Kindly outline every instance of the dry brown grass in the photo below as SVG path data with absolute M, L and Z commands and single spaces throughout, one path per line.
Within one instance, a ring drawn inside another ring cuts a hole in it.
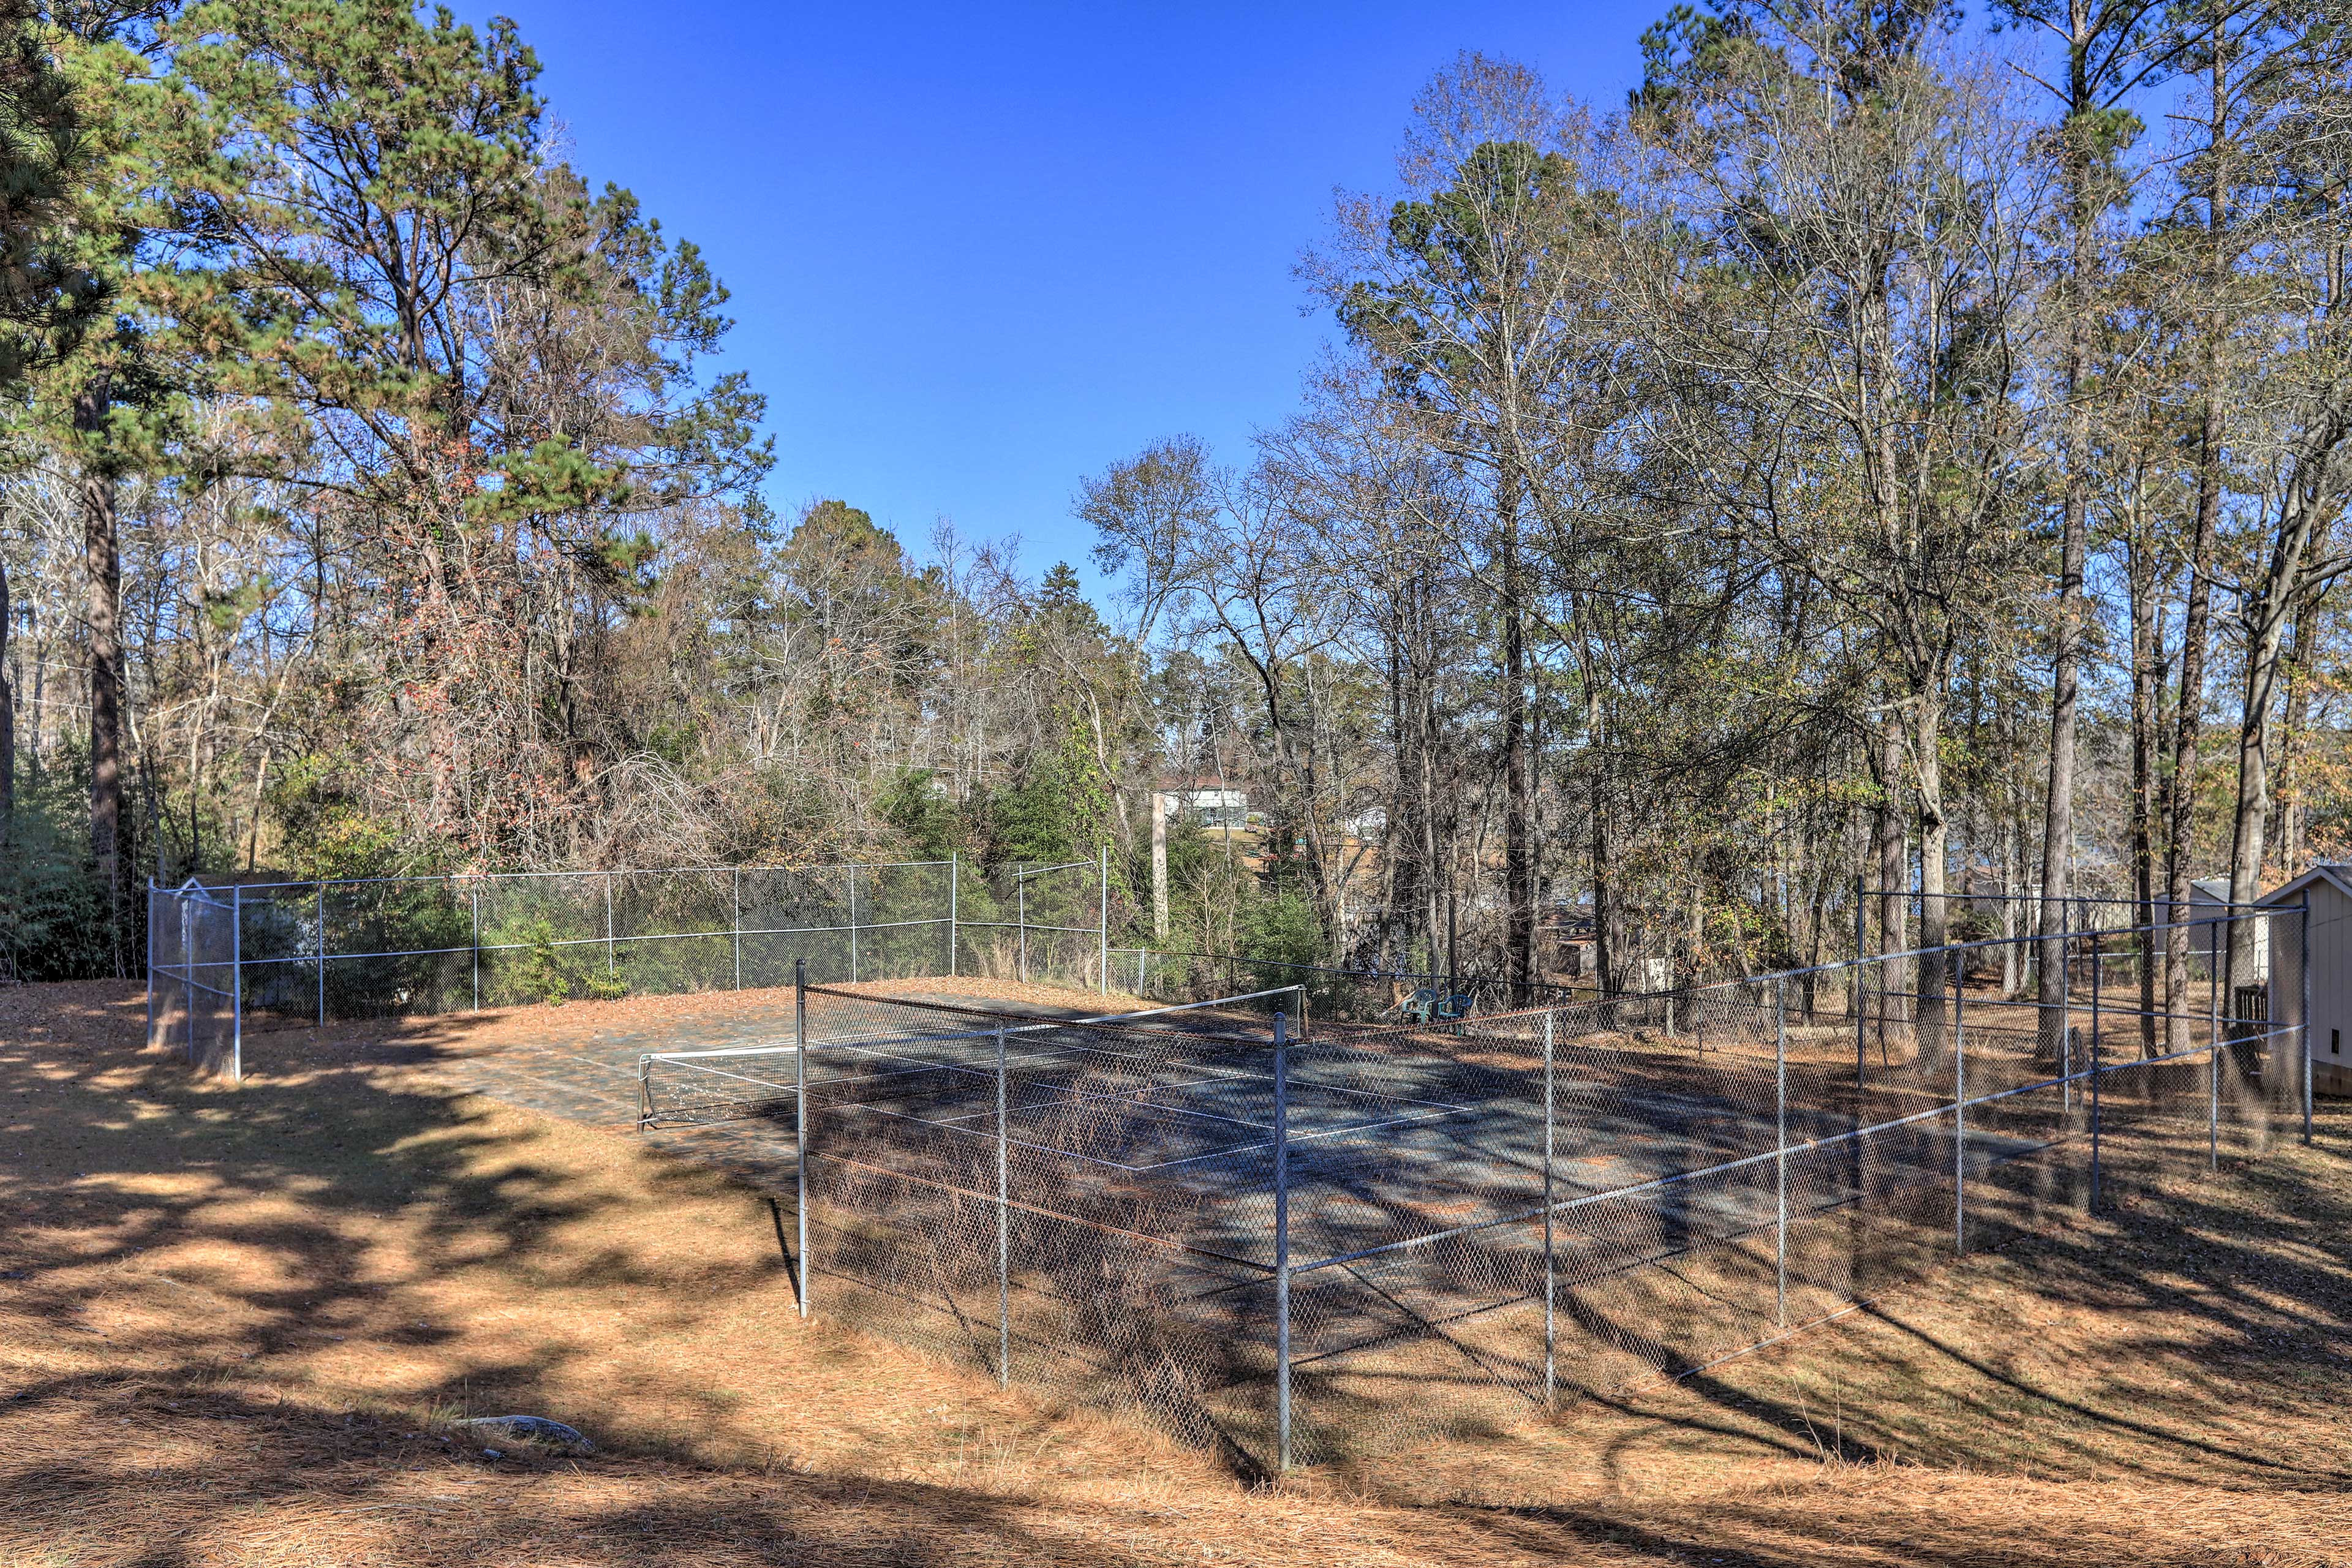
M 2352 1116 L 2330 1110 L 2320 1144 L 1958 1268 L 1833 1327 L 1678 1384 L 1651 1384 L 1491 1440 L 1250 1493 L 1202 1458 L 1155 1437 L 797 1316 L 765 1208 L 751 1195 L 614 1132 L 541 1117 L 452 1089 L 436 1068 L 446 1055 L 721 1001 L 651 999 L 271 1038 L 258 1074 L 240 1089 L 203 1083 L 139 1047 L 141 999 L 131 986 L 92 984 L 0 994 L 0 1564 L 409 1563 L 2317 1563 L 2352 1561 Z M 573 1421 L 603 1445 L 593 1458 L 485 1458 L 446 1421 L 513 1409 Z

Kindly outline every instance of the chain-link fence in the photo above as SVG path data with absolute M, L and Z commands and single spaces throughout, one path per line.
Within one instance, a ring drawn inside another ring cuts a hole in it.
M 741 1172 L 797 1203 L 793 1253 L 805 1306 L 1071 1398 L 1138 1411 L 1252 1469 L 1384 1450 L 1537 1420 L 1571 1392 L 1691 1372 L 1838 1315 L 1951 1257 L 1998 1245 L 2133 1189 L 2194 1180 L 2227 1149 L 2256 1153 L 2309 1107 L 2303 910 L 2232 914 L 2230 939 L 2261 963 L 2201 971 L 2183 1046 L 2110 971 L 2145 933 L 2108 931 L 2073 938 L 2046 1000 L 2008 993 L 1995 943 L 1906 953 L 1675 993 L 1388 1026 L 1322 1022 L 1297 1039 L 1239 997 L 1146 1016 L 1050 1023 L 810 988 L 794 1047 L 646 1058 L 643 1123 L 680 1149 Z
M 1046 864 L 1012 863 L 965 879 L 959 902 L 954 973 L 1100 991 L 1115 988 L 1118 981 L 1108 961 L 1110 906 L 1107 848 L 1087 859 Z
M 237 1078 L 241 1072 L 242 1010 L 239 931 L 235 902 L 192 880 L 173 889 L 149 886 L 147 905 L 148 973 L 147 1040 L 150 1047 L 177 1052 L 199 1070 Z
M 251 1028 L 593 998 L 773 987 L 789 984 L 797 962 L 822 983 L 856 983 L 964 973 L 1096 988 L 1103 986 L 1109 908 L 1100 858 L 1062 866 L 984 868 L 951 861 L 807 868 L 745 867 L 550 872 L 149 888 L 152 935 L 148 977 L 151 1013 L 181 1041 L 201 976 L 215 980 L 231 1047 L 216 1064 L 235 1075 L 240 1061 L 234 1044 Z M 219 949 L 191 958 L 184 945 L 226 931 Z
M 1315 1016 L 1348 1022 L 1446 1021 L 1500 1010 L 1509 1005 L 1512 993 L 1508 982 L 1491 976 L 1343 968 L 1259 957 L 1150 948 L 1113 947 L 1107 953 L 1112 988 L 1159 1002 L 1200 1001 L 1237 991 L 1295 985 L 1307 990 Z M 1524 984 L 1524 1002 L 1565 1003 L 1595 994 L 1595 987 L 1574 988 L 1544 983 Z

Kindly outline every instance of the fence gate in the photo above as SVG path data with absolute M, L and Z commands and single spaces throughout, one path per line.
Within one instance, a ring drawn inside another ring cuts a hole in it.
M 226 897 L 192 879 L 176 889 L 149 887 L 148 1045 L 180 1052 L 198 1070 L 241 1078 L 241 1021 L 240 938 L 236 891 L 229 889 Z

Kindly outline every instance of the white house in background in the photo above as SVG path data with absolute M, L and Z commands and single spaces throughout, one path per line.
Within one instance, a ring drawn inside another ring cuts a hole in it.
M 2261 898 L 2263 907 L 2295 906 L 2308 898 L 2307 941 L 2310 1010 L 2308 1026 L 2314 1093 L 2352 1096 L 2352 865 L 2320 864 Z M 2284 964 L 2279 971 L 2281 980 L 2294 979 L 2294 965 Z M 2282 1010 L 2274 998 L 2271 1016 L 2277 1017 Z M 2281 931 L 2282 940 L 2292 940 L 2291 927 Z
M 1191 816 L 1208 828 L 1245 828 L 1248 816 L 1246 793 L 1241 789 L 1196 785 L 1164 790 L 1160 796 L 1164 813 L 1171 817 Z

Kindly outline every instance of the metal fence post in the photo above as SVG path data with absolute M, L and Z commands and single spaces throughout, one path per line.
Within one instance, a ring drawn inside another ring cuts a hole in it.
M 2072 900 L 2062 900 L 2060 903 L 2061 925 L 2058 952 L 2059 955 L 2059 1032 L 2062 1044 L 2062 1060 L 2071 1064 L 2071 963 Z M 2070 1067 L 2066 1078 L 2068 1088 L 2066 1109 L 2072 1110 L 2072 1075 Z
M 325 983 L 327 960 L 324 901 L 325 882 L 323 879 L 318 884 L 316 907 L 317 927 L 317 1026 L 322 1028 L 326 1021 Z
M 1556 1404 L 1556 1358 L 1555 1140 L 1556 1082 L 1555 1059 L 1556 1010 L 1546 1010 L 1543 1026 L 1544 1101 L 1543 1159 L 1544 1225 L 1544 1401 L 1548 1409 Z
M 184 889 L 177 896 L 181 919 L 181 944 L 180 952 L 184 1000 L 184 1054 L 191 1065 L 194 1065 L 196 1046 L 194 1020 L 194 1002 L 193 900 L 187 897 Z
M 740 910 L 740 868 L 730 868 L 730 931 L 735 988 L 740 991 L 742 987 L 742 961 Z
M 1108 841 L 1098 847 L 1098 901 L 1099 993 L 1107 994 L 1108 991 Z
M 1953 1004 L 1953 1039 L 1955 1086 L 1955 1219 L 1956 1252 L 1964 1256 L 1967 1251 L 1965 1189 L 1967 1154 L 1964 994 L 1965 991 L 1965 955 L 1954 966 Z
M 2101 1061 L 2098 1042 L 2095 1036 L 2091 1043 L 2089 1077 L 2090 1088 L 2090 1180 L 2087 1206 L 2089 1211 L 2095 1212 L 2100 1194 L 2102 1116 L 2101 1111 Z
M 857 868 L 853 864 L 846 869 L 848 898 L 849 930 L 852 983 L 856 983 L 860 977 L 860 952 L 857 916 Z
M 231 918 L 231 977 L 230 998 L 232 1016 L 232 1040 L 230 1077 L 232 1082 L 241 1082 L 242 1009 L 242 967 L 241 950 L 242 922 L 241 885 L 232 887 Z
M 1851 994 L 1853 1016 L 1856 1060 L 1856 1083 L 1858 1097 L 1865 1086 L 1867 1026 L 1865 1022 L 1864 991 L 1866 928 L 1864 879 L 1857 875 L 1854 885 L 1855 905 L 1854 925 L 1855 956 Z M 1857 1126 L 1861 1125 L 1863 1111 L 1857 1100 Z
M 996 1173 L 997 1176 L 996 1243 L 997 1280 L 999 1289 L 999 1386 L 1009 1388 L 1009 1136 L 1005 1026 L 1000 1021 L 994 1031 L 996 1092 Z
M 2209 1172 L 2218 1172 L 2218 1141 L 2221 1090 L 2221 1043 L 2217 1033 L 2210 1039 L 2209 1047 Z
M 2309 924 L 2310 902 L 2307 887 L 2302 894 L 2298 926 L 2299 1012 L 2297 1034 L 2299 1037 L 2302 1126 L 2302 1142 L 2307 1146 L 2313 1142 L 2313 1102 L 2310 1007 L 2311 1001 Z M 2274 973 L 2275 957 L 2272 966 Z
M 2091 931 L 2091 1048 L 2098 1052 L 2098 994 L 2107 988 L 2107 954 L 2098 943 L 2098 931 Z
M 156 980 L 155 952 L 156 887 L 152 873 L 146 882 L 145 951 L 146 1026 L 142 1043 L 145 1048 L 153 1048 L 156 1044 L 154 1023 Z
M 951 852 L 950 868 L 950 904 L 948 921 L 949 952 L 948 973 L 951 978 L 959 973 L 959 933 L 960 851 Z
M 1788 1209 L 1787 1170 L 1788 1136 L 1786 1123 L 1787 1098 L 1787 985 L 1785 976 L 1777 983 L 1776 1060 L 1776 1324 L 1785 1328 L 1787 1318 Z
M 799 1299 L 800 1314 L 804 1320 L 810 1316 L 813 1281 L 809 1253 L 809 1213 L 807 1159 L 810 1128 L 807 1089 L 807 1050 L 805 958 L 794 959 L 795 1099 L 796 1102 L 795 1142 L 796 1219 L 800 1281 Z
M 1028 978 L 1028 935 L 1025 913 L 1026 867 L 1016 868 L 1016 920 L 1018 937 L 1018 979 L 1025 984 Z
M 474 1011 L 479 1011 L 481 1006 L 481 956 L 479 903 L 480 880 L 477 877 L 468 887 L 471 910 L 471 970 Z
M 1290 1330 L 1290 1286 L 1287 1144 L 1287 1016 L 1284 1011 L 1275 1014 L 1274 1037 L 1275 1246 L 1278 1468 L 1285 1472 L 1292 1468 Z

